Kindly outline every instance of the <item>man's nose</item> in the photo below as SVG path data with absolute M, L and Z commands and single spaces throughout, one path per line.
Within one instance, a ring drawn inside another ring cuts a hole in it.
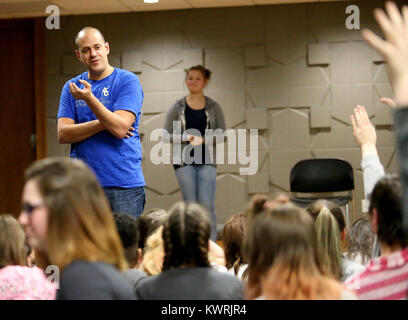
M 92 49 L 90 51 L 90 55 L 93 56 L 97 55 L 96 54 L 96 50 Z

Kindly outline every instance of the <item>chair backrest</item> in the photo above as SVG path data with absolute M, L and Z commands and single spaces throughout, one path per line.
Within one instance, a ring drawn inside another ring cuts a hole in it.
M 323 158 L 319 159 L 308 159 L 299 161 L 292 169 L 290 175 L 290 191 L 293 192 L 313 193 L 326 192 L 333 192 L 354 190 L 354 178 L 352 166 L 346 161 L 342 159 L 330 158 Z

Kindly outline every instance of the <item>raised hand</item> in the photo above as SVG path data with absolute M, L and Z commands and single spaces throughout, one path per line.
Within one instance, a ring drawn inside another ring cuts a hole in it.
M 384 97 L 380 99 L 381 102 L 386 105 L 393 109 L 396 107 L 396 104 L 394 100 L 390 98 Z
M 92 95 L 92 88 L 90 84 L 86 81 L 84 80 L 80 80 L 78 81 L 85 85 L 83 89 L 80 89 L 75 83 L 71 82 L 69 83 L 70 91 L 74 98 L 78 100 L 83 100 L 87 101 Z
M 367 42 L 384 57 L 388 64 L 390 80 L 394 89 L 396 102 L 397 106 L 408 105 L 408 6 L 403 6 L 401 15 L 395 3 L 387 1 L 385 5 L 387 14 L 381 9 L 374 10 L 374 16 L 383 32 L 385 41 L 371 31 L 366 29 L 362 31 L 362 35 Z
M 369 155 L 377 155 L 376 142 L 376 132 L 374 127 L 371 123 L 368 115 L 365 108 L 363 106 L 357 105 L 354 111 L 354 115 L 351 115 L 350 118 L 353 130 L 353 134 L 362 151 L 362 156 L 363 158 Z

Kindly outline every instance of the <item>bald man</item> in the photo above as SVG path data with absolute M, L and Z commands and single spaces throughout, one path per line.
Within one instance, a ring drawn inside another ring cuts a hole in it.
M 76 56 L 86 67 L 87 71 L 70 80 L 64 85 L 61 95 L 58 116 L 58 139 L 61 144 L 71 144 L 71 156 L 84 160 L 93 170 L 104 189 L 113 211 L 127 213 L 137 217 L 143 212 L 145 201 L 144 178 L 141 167 L 142 153 L 140 137 L 137 131 L 140 118 L 144 94 L 137 76 L 128 71 L 113 67 L 109 64 L 108 57 L 110 49 L 101 32 L 97 28 L 86 27 L 77 34 L 75 41 L 77 48 L 75 52 Z

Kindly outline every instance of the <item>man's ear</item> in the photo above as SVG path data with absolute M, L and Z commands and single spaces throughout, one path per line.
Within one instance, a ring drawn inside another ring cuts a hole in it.
M 75 54 L 78 60 L 82 62 L 81 59 L 79 50 L 76 49 L 75 52 Z
M 379 233 L 378 232 L 378 213 L 376 208 L 375 207 L 372 211 L 372 213 L 370 215 L 370 221 L 371 231 L 375 234 Z
M 108 42 L 105 42 L 104 46 L 105 44 L 105 48 L 108 55 L 110 52 L 110 47 Z

